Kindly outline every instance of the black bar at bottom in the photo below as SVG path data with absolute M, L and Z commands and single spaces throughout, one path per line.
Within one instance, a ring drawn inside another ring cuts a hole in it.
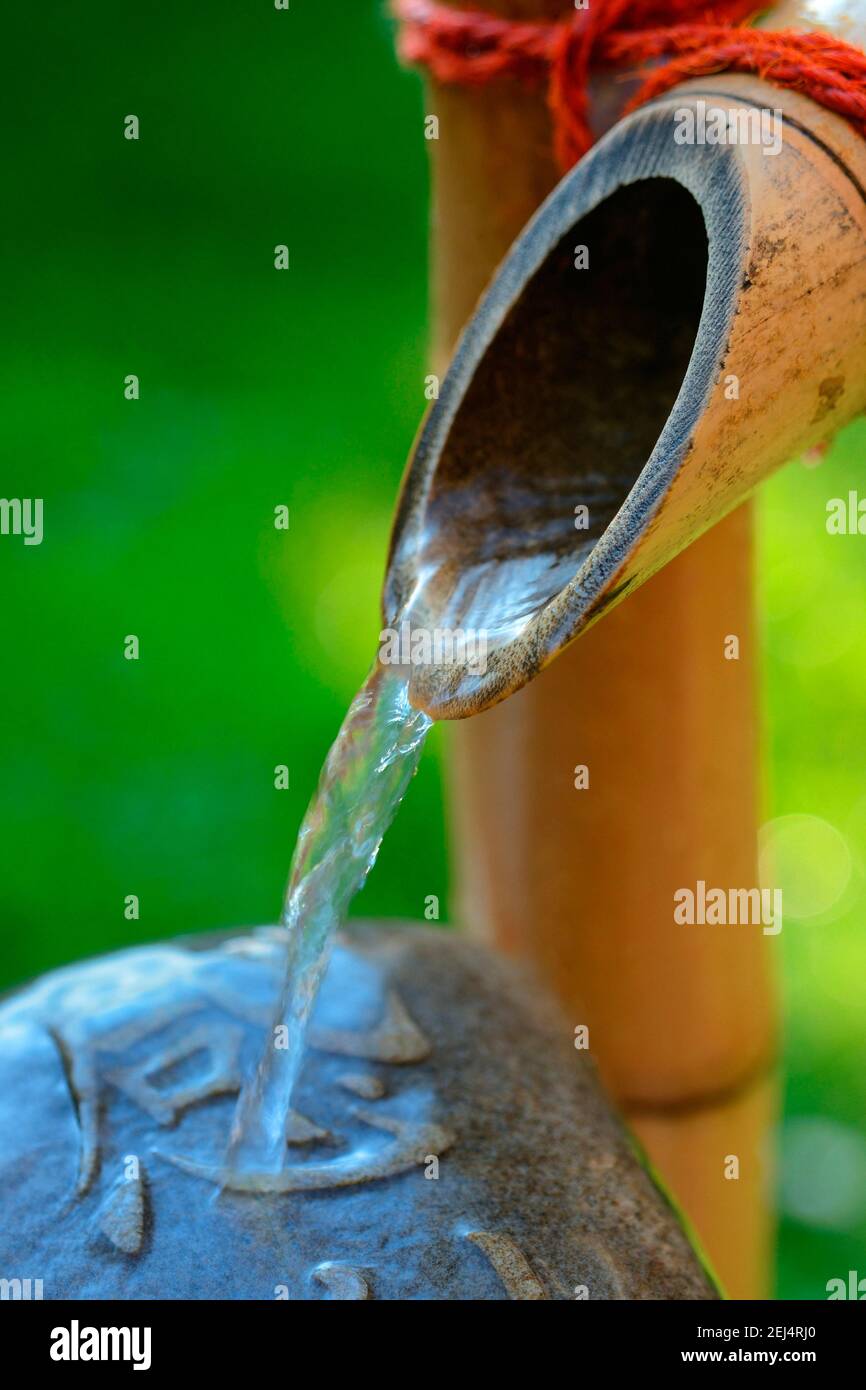
M 6 1364 L 63 1378 L 80 1371 L 91 1376 L 103 1366 L 116 1372 L 172 1373 L 243 1374 L 245 1390 L 250 1380 L 275 1375 L 309 1375 L 316 1364 L 332 1378 L 338 1346 L 341 1367 L 351 1362 L 370 1375 L 384 1351 L 398 1380 L 430 1373 L 435 1360 L 458 1371 L 463 1358 L 445 1337 L 441 1322 L 431 1323 L 429 1334 L 413 1325 L 412 1355 L 398 1340 L 384 1344 L 369 1341 L 371 1332 L 384 1330 L 371 1309 L 337 1346 L 333 1343 L 334 1314 L 314 1314 L 309 1303 L 293 1308 L 282 1302 L 41 1302 L 7 1301 L 0 1307 Z M 472 1339 L 482 1357 L 514 1347 L 514 1334 L 531 1330 L 546 1337 L 555 1329 L 567 1336 L 575 1373 L 595 1354 L 607 1370 L 664 1370 L 676 1366 L 810 1366 L 822 1373 L 856 1365 L 865 1323 L 858 1309 L 839 1302 L 608 1303 L 581 1301 L 564 1322 L 473 1327 Z M 398 1337 L 407 1315 L 394 1314 L 384 1326 Z M 535 1342 L 536 1353 L 551 1347 Z

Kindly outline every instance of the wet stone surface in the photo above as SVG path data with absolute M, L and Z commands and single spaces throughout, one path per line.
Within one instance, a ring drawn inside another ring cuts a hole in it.
M 702 1299 L 716 1296 L 665 1201 L 642 1170 L 598 1088 L 588 1057 L 572 1048 L 570 1027 L 504 963 L 447 932 L 365 926 L 352 929 L 339 944 L 317 1006 L 281 1171 L 270 1175 L 232 1174 L 221 1184 L 223 1156 L 241 1075 L 254 1064 L 270 1021 L 284 960 L 281 932 L 271 927 L 202 947 L 189 941 L 133 950 L 54 973 L 0 1004 L 0 1277 L 43 1280 L 44 1298 L 448 1299 Z

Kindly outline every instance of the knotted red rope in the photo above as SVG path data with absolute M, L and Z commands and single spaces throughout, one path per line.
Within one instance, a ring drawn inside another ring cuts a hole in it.
M 431 0 L 392 0 L 392 7 L 401 24 L 399 52 L 406 64 L 425 66 L 440 83 L 483 84 L 506 77 L 532 83 L 547 81 L 557 160 L 564 170 L 576 162 L 594 141 L 589 124 L 588 81 L 590 72 L 601 69 L 633 69 L 650 60 L 670 56 L 671 61 L 651 72 L 625 108 L 629 111 L 687 79 L 727 70 L 754 73 L 779 86 L 800 90 L 821 104 L 847 118 L 866 138 L 866 54 L 850 44 L 820 32 L 766 31 L 745 27 L 760 6 L 759 0 L 590 0 L 589 7 L 560 22 L 513 21 L 476 11 L 460 11 Z

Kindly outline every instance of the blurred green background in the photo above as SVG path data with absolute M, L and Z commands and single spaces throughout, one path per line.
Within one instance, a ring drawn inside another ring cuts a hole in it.
M 424 402 L 427 226 L 421 86 L 394 63 L 390 27 L 377 0 L 292 0 L 288 14 L 266 1 L 187 0 L 129 8 L 94 0 L 85 9 L 53 3 L 5 17 L 6 214 L 0 226 L 3 243 L 3 495 L 45 498 L 45 541 L 39 548 L 0 538 L 4 602 L 2 986 L 80 956 L 185 931 L 274 920 L 294 838 L 330 740 L 369 662 L 378 629 L 377 600 L 393 498 Z M 761 492 L 760 584 L 766 735 L 765 841 L 779 863 L 787 916 L 781 939 L 787 1019 L 779 1294 L 823 1298 L 827 1279 L 866 1269 L 866 931 L 862 916 L 866 845 L 866 538 L 827 536 L 825 502 L 857 485 L 866 431 L 855 425 L 817 469 L 794 464 Z M 427 894 L 449 903 L 439 764 L 441 733 L 438 729 L 357 910 L 421 918 Z M 275 244 L 290 246 L 291 271 L 273 270 Z M 122 658 L 128 633 L 140 637 L 140 661 Z M 290 507 L 290 531 L 274 530 L 274 507 Z M 289 765 L 290 790 L 274 790 L 275 765 Z M 123 118 L 139 116 L 140 140 L 123 139 Z M 127 374 L 140 376 L 140 400 L 123 399 Z M 140 920 L 125 919 L 124 898 L 140 895 Z

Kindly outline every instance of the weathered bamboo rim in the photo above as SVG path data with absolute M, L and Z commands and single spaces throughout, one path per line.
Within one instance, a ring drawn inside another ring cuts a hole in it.
M 526 683 L 578 634 L 740 502 L 767 473 L 838 428 L 866 405 L 866 152 L 844 123 L 795 94 L 779 92 L 756 79 L 728 75 L 676 90 L 621 122 L 561 181 L 512 247 L 466 329 L 414 447 L 397 511 L 383 601 L 386 622 L 392 621 L 430 573 L 414 621 L 439 626 L 462 622 L 467 573 L 508 602 L 529 572 L 535 587 L 533 611 L 517 632 L 492 643 L 483 674 L 456 663 L 415 667 L 411 677 L 412 700 L 436 717 L 464 717 L 492 705 Z M 677 144 L 677 112 L 700 103 L 738 112 L 753 105 L 782 113 L 783 140 L 776 156 L 756 144 Z M 586 243 L 590 268 L 576 269 L 575 248 Z M 588 508 L 588 528 L 575 529 L 575 507 Z

